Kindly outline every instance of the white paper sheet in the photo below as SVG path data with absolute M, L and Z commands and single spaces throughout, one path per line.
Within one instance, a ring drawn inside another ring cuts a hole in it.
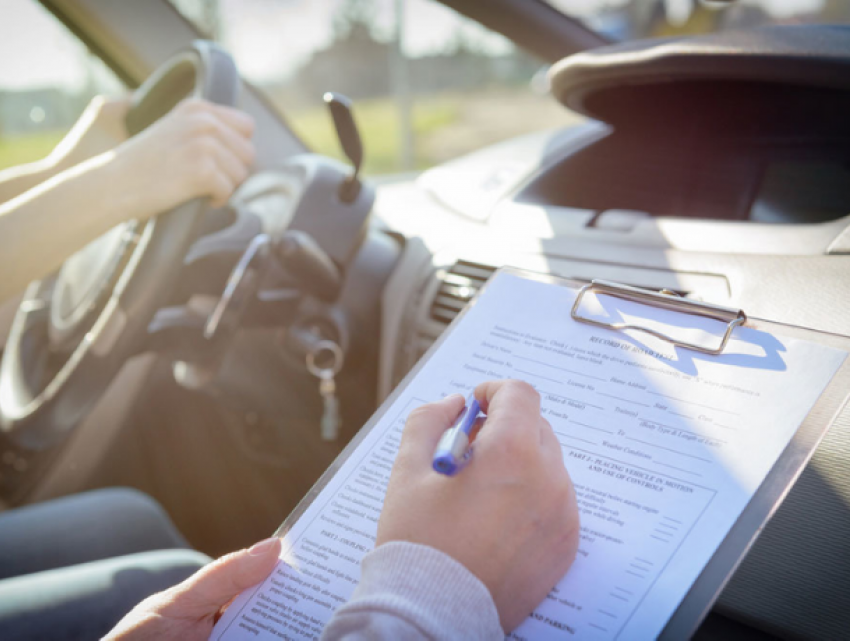
M 789 339 L 746 328 L 737 329 L 723 356 L 714 357 L 672 347 L 638 333 L 627 334 L 576 323 L 569 318 L 576 291 L 507 274 L 498 274 L 469 312 L 287 534 L 280 563 L 267 581 L 236 599 L 210 637 L 217 640 L 316 638 L 336 608 L 349 598 L 359 579 L 359 560 L 372 548 L 385 489 L 406 416 L 414 407 L 454 392 L 468 393 L 476 384 L 488 379 L 521 378 L 535 386 L 542 395 L 543 412 L 555 430 L 578 495 L 581 520 L 581 544 L 573 568 L 511 638 L 649 639 L 658 635 L 844 359 L 846 353 L 809 342 Z M 588 301 L 591 314 L 646 317 L 646 310 L 636 303 L 602 298 Z M 655 309 L 652 314 L 657 323 L 681 324 L 682 315 Z M 716 324 L 687 315 L 687 323 L 709 335 L 717 331 Z

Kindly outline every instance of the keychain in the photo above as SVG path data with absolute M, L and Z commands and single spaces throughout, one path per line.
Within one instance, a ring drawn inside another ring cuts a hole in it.
M 339 402 L 336 393 L 335 377 L 342 367 L 344 355 L 340 346 L 335 342 L 328 340 L 320 340 L 306 356 L 306 365 L 309 372 L 319 379 L 319 392 L 323 400 L 323 412 L 320 427 L 320 433 L 323 440 L 330 441 L 336 440 L 340 426 Z M 330 356 L 330 362 L 324 366 L 318 365 L 319 357 L 325 355 L 327 352 Z

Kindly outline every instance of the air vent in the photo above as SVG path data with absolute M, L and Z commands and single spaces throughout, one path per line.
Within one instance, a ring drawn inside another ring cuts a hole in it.
M 431 319 L 445 325 L 449 324 L 483 285 L 497 268 L 465 261 L 457 261 L 441 278 L 438 290 L 431 304 L 429 314 Z
M 495 271 L 496 267 L 465 261 L 459 261 L 449 267 L 441 268 L 429 273 L 411 293 L 398 339 L 398 349 L 393 364 L 391 385 L 397 385 L 442 334 L 448 326 Z

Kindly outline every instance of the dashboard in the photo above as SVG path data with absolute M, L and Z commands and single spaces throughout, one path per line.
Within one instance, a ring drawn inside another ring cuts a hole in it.
M 595 121 L 576 128 L 536 134 L 500 145 L 424 173 L 416 182 L 385 184 L 379 188 L 375 212 L 378 226 L 409 239 L 401 264 L 390 281 L 385 299 L 384 352 L 396 353 L 382 389 L 387 390 L 399 379 L 493 270 L 505 264 L 582 280 L 601 278 L 654 289 L 667 288 L 696 299 L 743 308 L 752 315 L 837 333 L 850 332 L 850 310 L 846 277 L 848 262 L 843 240 L 850 218 L 845 216 L 822 222 L 772 223 L 749 220 L 709 220 L 701 217 L 657 216 L 641 210 L 577 208 L 550 202 L 534 187 L 551 168 L 605 139 L 611 128 Z M 774 207 L 793 208 L 791 203 L 773 200 Z M 757 198 L 753 209 L 764 208 Z

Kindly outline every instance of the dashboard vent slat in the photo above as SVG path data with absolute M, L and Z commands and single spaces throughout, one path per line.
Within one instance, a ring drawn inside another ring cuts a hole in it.
M 438 289 L 431 303 L 429 313 L 430 318 L 444 325 L 448 325 L 459 313 L 495 271 L 495 267 L 473 263 L 466 261 L 459 261 L 443 274 L 437 274 L 440 281 Z
M 432 308 L 431 313 L 431 318 L 440 322 L 442 322 L 446 325 L 450 324 L 458 312 L 453 312 L 452 310 L 448 310 L 441 308 Z
M 434 306 L 454 310 L 458 312 L 463 308 L 472 296 L 465 296 L 461 297 L 450 295 L 438 294 L 435 298 L 432 304 Z
M 397 384 L 445 331 L 449 324 L 453 321 L 496 270 L 496 267 L 461 260 L 452 265 L 430 273 L 419 288 L 420 294 L 415 306 L 411 311 L 411 323 L 408 331 L 403 331 L 399 349 L 393 369 L 393 384 Z

